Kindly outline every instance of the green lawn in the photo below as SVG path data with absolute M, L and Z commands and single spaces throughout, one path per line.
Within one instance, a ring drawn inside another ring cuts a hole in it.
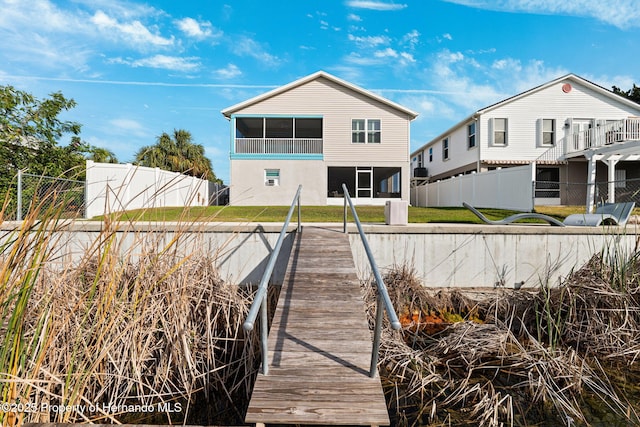
M 285 218 L 289 208 L 281 206 L 213 206 L 209 207 L 163 208 L 129 211 L 122 214 L 118 220 L 164 221 L 186 221 L 255 222 L 282 222 Z M 482 223 L 477 217 L 465 208 L 431 208 L 409 207 L 409 223 Z M 343 222 L 343 206 L 302 206 L 301 211 L 302 222 Z M 363 223 L 379 223 L 384 222 L 384 206 L 356 206 L 357 212 L 360 219 Z M 553 216 L 561 220 L 571 213 L 580 213 L 585 211 L 583 206 L 569 206 L 547 207 L 536 207 L 537 212 Z M 515 213 L 515 211 L 494 209 L 480 209 L 489 219 L 500 219 Z

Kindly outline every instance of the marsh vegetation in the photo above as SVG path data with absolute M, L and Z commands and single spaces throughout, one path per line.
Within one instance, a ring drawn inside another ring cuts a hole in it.
M 241 326 L 255 290 L 223 281 L 215 264 L 225 250 L 224 244 L 213 254 L 198 250 L 198 233 L 137 233 L 121 218 L 104 218 L 102 229 L 83 249 L 83 256 L 72 261 L 56 248 L 70 222 L 62 217 L 64 200 L 52 200 L 32 206 L 23 223 L 16 228 L 4 227 L 0 241 L 0 403 L 8 405 L 0 414 L 2 425 L 17 425 L 27 422 L 67 422 L 241 425 L 260 361 L 256 333 L 246 335 Z M 407 264 L 389 269 L 385 279 L 404 326 L 400 332 L 385 328 L 379 368 L 394 426 L 499 425 L 627 425 L 639 423 L 640 379 L 640 256 L 637 248 L 627 252 L 614 245 L 601 251 L 559 285 L 542 282 L 537 290 L 497 290 L 483 295 L 425 288 Z M 369 282 L 362 283 L 369 312 L 373 313 L 374 291 Z M 195 223 L 184 221 L 184 230 Z M 269 298 L 278 298 L 275 288 Z

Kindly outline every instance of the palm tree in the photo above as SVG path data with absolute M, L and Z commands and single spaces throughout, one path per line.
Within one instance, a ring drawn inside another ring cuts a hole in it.
M 172 136 L 164 132 L 158 137 L 155 145 L 142 147 L 137 153 L 134 163 L 141 166 L 152 167 L 157 167 L 166 170 L 183 173 L 212 181 L 218 181 L 212 169 L 211 162 L 204 154 L 204 147 L 200 144 L 193 143 L 191 133 L 183 129 L 178 130 L 174 129 Z
M 105 148 L 91 146 L 88 151 L 87 158 L 97 163 L 110 163 L 114 164 L 119 162 L 115 154 L 111 151 Z

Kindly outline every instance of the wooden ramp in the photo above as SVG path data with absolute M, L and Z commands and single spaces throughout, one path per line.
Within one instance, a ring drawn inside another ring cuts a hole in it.
M 268 339 L 269 375 L 259 374 L 255 385 L 245 421 L 258 424 L 389 425 L 389 419 L 380 380 L 369 376 L 372 346 L 372 336 L 367 323 L 364 304 L 347 235 L 338 230 L 305 226 L 296 237 Z

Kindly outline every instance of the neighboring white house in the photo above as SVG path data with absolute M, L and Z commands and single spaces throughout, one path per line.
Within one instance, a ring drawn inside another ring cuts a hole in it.
M 593 190 L 597 175 L 599 181 L 619 181 L 608 186 L 608 195 L 599 195 L 612 199 L 614 191 L 622 191 L 625 179 L 640 178 L 640 105 L 573 74 L 569 74 L 475 112 L 411 154 L 412 174 L 415 183 L 445 179 L 453 176 L 537 162 L 536 181 L 546 183 L 536 188 L 536 204 L 583 204 L 585 200 L 594 200 Z M 560 182 L 585 183 L 580 190 L 565 191 Z
M 306 205 L 342 204 L 342 183 L 346 184 L 356 204 L 383 204 L 391 198 L 409 199 L 410 169 L 409 159 L 410 123 L 418 114 L 413 111 L 325 72 L 320 71 L 281 87 L 223 110 L 222 114 L 230 120 L 231 135 L 230 162 L 230 205 L 289 205 L 299 184 L 303 184 L 302 203 Z

